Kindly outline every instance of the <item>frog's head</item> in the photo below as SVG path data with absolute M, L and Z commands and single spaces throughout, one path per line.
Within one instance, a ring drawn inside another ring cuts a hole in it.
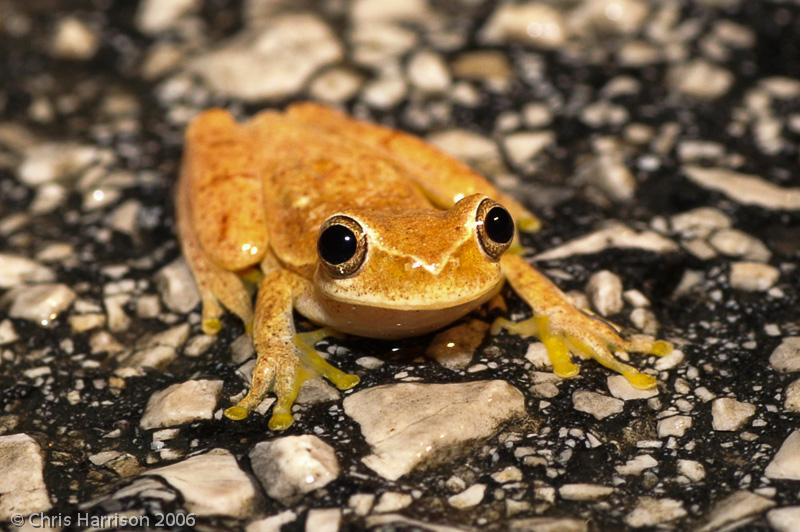
M 318 262 L 314 283 L 322 297 L 347 315 L 364 314 L 348 321 L 359 324 L 352 326 L 339 324 L 340 329 L 365 336 L 398 337 L 435 329 L 465 314 L 497 293 L 503 281 L 499 260 L 515 238 L 515 227 L 512 217 L 504 207 L 483 195 L 475 194 L 462 199 L 445 212 L 432 209 L 372 211 L 352 209 L 332 215 L 322 224 L 318 240 Z

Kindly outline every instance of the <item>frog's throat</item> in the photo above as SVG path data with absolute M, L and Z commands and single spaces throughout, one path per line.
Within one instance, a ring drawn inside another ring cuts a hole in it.
M 299 298 L 295 309 L 312 321 L 328 326 L 341 332 L 358 336 L 383 339 L 395 339 L 411 337 L 429 333 L 444 327 L 461 318 L 496 295 L 502 286 L 501 281 L 492 289 L 460 302 L 451 301 L 449 305 L 428 306 L 421 308 L 408 306 L 394 307 L 369 305 L 362 302 L 348 302 L 335 300 L 320 294 L 315 297 Z
M 436 289 L 440 293 L 440 297 L 431 297 L 430 293 L 424 297 L 416 299 L 410 297 L 394 299 L 388 297 L 381 299 L 361 296 L 357 297 L 348 297 L 344 295 L 330 293 L 317 285 L 317 299 L 322 300 L 327 300 L 336 304 L 368 308 L 377 310 L 414 312 L 419 311 L 443 311 L 457 307 L 468 306 L 475 308 L 495 295 L 499 292 L 504 283 L 504 279 L 500 276 L 495 283 L 483 285 L 480 289 L 454 298 L 453 293 L 441 287 Z

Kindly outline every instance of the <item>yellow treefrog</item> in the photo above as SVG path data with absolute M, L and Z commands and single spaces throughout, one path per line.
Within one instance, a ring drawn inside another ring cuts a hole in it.
M 199 114 L 188 127 L 176 201 L 179 237 L 202 298 L 202 328 L 206 334 L 217 334 L 225 308 L 239 317 L 253 340 L 257 358 L 249 393 L 224 413 L 230 419 L 244 419 L 272 389 L 277 398 L 268 426 L 277 431 L 292 424 L 291 408 L 303 379 L 320 374 L 342 390 L 357 385 L 359 377 L 339 371 L 316 352 L 313 345 L 333 331 L 374 338 L 391 339 L 421 335 L 452 323 L 497 295 L 506 281 L 532 309 L 533 318 L 518 323 L 499 319 L 492 328 L 539 338 L 544 343 L 555 373 L 564 378 L 579 373 L 570 354 L 593 359 L 624 376 L 637 388 L 653 388 L 656 380 L 617 359 L 614 350 L 662 355 L 670 351 L 669 343 L 640 335 L 625 339 L 608 323 L 573 307 L 561 291 L 521 256 L 516 230 L 535 230 L 539 221 L 523 206 L 462 163 L 412 135 L 356 120 L 326 106 L 299 102 L 283 112 L 263 111 L 241 125 L 228 112 L 215 108 Z M 323 329 L 298 334 L 293 319 L 294 309 Z M 259 278 L 254 307 L 244 279 L 255 270 Z

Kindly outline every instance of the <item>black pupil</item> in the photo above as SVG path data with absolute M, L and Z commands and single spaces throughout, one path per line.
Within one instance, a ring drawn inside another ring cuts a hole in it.
M 514 222 L 508 211 L 501 207 L 496 206 L 489 210 L 484 220 L 485 231 L 489 238 L 495 242 L 502 243 L 507 243 L 514 237 Z
M 345 262 L 350 259 L 356 254 L 357 246 L 357 240 L 355 234 L 348 228 L 342 225 L 332 225 L 323 231 L 318 240 L 318 252 L 322 259 L 331 264 L 337 265 Z

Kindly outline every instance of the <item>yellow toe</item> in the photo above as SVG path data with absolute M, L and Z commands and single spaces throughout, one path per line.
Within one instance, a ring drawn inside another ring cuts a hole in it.
M 280 431 L 285 430 L 291 426 L 294 420 L 292 415 L 290 412 L 282 411 L 275 411 L 271 417 L 268 423 L 268 428 L 271 430 Z
M 662 340 L 658 340 L 653 343 L 651 354 L 658 356 L 663 356 L 667 355 L 672 352 L 673 348 L 672 343 Z
M 225 417 L 234 421 L 239 421 L 244 419 L 248 417 L 249 413 L 247 409 L 241 406 L 233 406 L 225 409 L 224 413 Z
M 213 318 L 208 319 L 203 319 L 201 326 L 204 334 L 209 335 L 214 335 L 218 334 L 221 329 L 221 323 L 219 319 Z
M 651 389 L 655 387 L 657 383 L 657 379 L 654 377 L 640 372 L 632 373 L 625 372 L 623 375 L 633 387 L 644 390 Z

